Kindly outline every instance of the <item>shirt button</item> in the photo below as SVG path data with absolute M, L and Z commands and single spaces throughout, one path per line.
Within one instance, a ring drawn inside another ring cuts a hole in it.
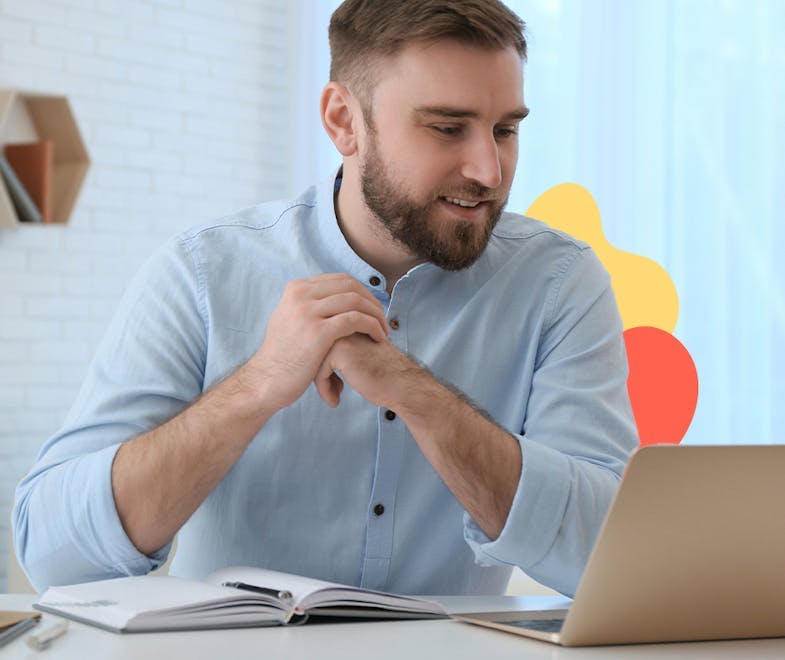
M 380 285 L 381 284 L 381 280 L 378 276 L 374 275 L 369 278 L 369 283 L 373 286 L 375 287 Z
M 386 410 L 385 412 L 385 416 L 387 420 L 392 421 L 396 418 L 396 413 L 391 410 Z
M 384 513 L 385 509 L 383 505 L 379 503 L 374 506 L 373 511 L 376 516 L 380 516 Z
M 394 330 L 398 330 L 400 326 L 399 321 L 396 319 L 398 318 L 394 318 L 389 321 L 390 328 Z

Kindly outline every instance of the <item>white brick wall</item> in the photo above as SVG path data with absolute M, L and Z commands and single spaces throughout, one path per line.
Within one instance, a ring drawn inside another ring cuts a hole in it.
M 93 161 L 70 225 L 0 229 L 0 592 L 5 586 L 10 507 L 16 482 L 27 471 L 43 441 L 59 426 L 82 379 L 86 366 L 127 282 L 143 259 L 166 237 L 193 224 L 257 202 L 292 193 L 285 178 L 291 164 L 285 161 L 289 95 L 287 62 L 289 2 L 279 0 L 0 0 L 0 86 L 68 95 Z

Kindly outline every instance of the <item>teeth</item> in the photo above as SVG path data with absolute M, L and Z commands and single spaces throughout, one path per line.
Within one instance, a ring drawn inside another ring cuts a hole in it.
M 477 206 L 480 202 L 471 202 L 463 200 L 456 198 L 448 197 L 443 198 L 450 203 L 458 205 L 462 207 L 473 208 Z

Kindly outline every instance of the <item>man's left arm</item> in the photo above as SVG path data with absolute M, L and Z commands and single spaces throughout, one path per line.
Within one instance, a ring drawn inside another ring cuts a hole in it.
M 467 512 L 465 536 L 480 564 L 516 564 L 533 577 L 567 594 L 573 594 L 637 436 L 626 390 L 627 365 L 617 307 L 607 276 L 588 250 L 567 273 L 551 318 L 543 334 L 524 425 L 520 434 L 508 432 L 471 404 L 461 393 L 442 383 L 389 342 L 370 342 L 358 334 L 337 342 L 317 376 L 317 388 L 328 403 L 336 406 L 342 385 L 335 370 L 368 401 L 393 411 L 404 421 L 429 462 Z
M 497 538 L 505 524 L 520 479 L 521 469 L 521 451 L 517 438 L 501 428 L 483 412 L 475 408 L 462 393 L 440 382 L 426 369 L 401 352 L 389 341 L 374 346 L 359 334 L 337 342 L 316 383 L 321 395 L 330 405 L 337 405 L 342 385 L 334 371 L 340 372 L 350 385 L 368 401 L 394 411 L 404 422 L 425 456 L 450 490 L 489 538 Z

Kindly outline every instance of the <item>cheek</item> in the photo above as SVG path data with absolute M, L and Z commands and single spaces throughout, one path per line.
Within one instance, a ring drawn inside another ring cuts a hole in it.
M 456 167 L 455 159 L 443 150 L 431 147 L 422 141 L 410 140 L 399 143 L 392 151 L 395 155 L 395 168 L 401 179 L 408 181 L 411 188 L 425 192 L 437 185 L 443 185 L 445 179 L 451 178 Z
M 391 130 L 385 133 L 377 132 L 376 139 L 377 154 L 388 170 L 392 170 L 397 173 L 404 174 L 413 169 L 419 168 L 421 159 L 417 149 L 417 144 L 404 132 Z
M 415 169 L 426 172 L 430 169 L 437 166 L 439 161 L 439 156 L 438 151 L 432 148 L 422 140 L 412 139 L 411 136 L 402 136 L 397 145 L 398 152 L 403 156 L 407 168 Z

